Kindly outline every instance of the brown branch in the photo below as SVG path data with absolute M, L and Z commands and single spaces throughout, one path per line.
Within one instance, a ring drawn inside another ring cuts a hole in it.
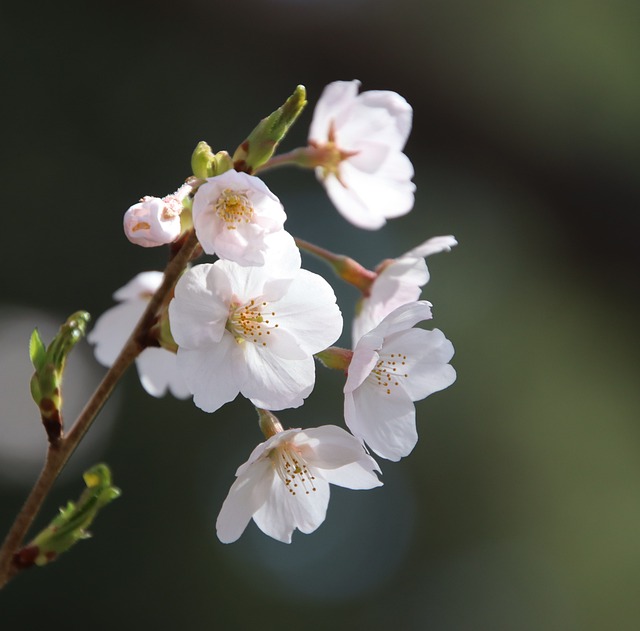
M 193 231 L 187 238 L 166 267 L 162 284 L 153 295 L 137 325 L 120 353 L 75 421 L 68 434 L 49 447 L 45 463 L 39 477 L 16 518 L 0 549 L 0 589 L 21 569 L 14 561 L 14 557 L 55 481 L 128 367 L 145 347 L 144 341 L 150 328 L 154 323 L 158 315 L 171 298 L 174 286 L 188 263 L 198 249 L 198 241 Z

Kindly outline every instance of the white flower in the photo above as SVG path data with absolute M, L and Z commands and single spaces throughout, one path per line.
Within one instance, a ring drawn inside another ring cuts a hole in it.
M 403 97 L 392 91 L 368 91 L 358 94 L 359 81 L 337 81 L 326 86 L 316 106 L 309 134 L 309 144 L 316 149 L 319 156 L 325 156 L 321 166 L 316 167 L 316 174 L 323 183 L 331 200 L 342 215 L 356 226 L 367 229 L 378 229 L 386 223 L 386 219 L 406 214 L 413 208 L 415 185 L 411 182 L 414 172 L 410 159 L 402 152 L 412 126 L 412 109 Z
M 97 360 L 103 365 L 109 367 L 113 364 L 143 313 L 150 298 L 163 281 L 163 274 L 156 270 L 139 274 L 126 285 L 115 292 L 113 298 L 120 302 L 99 317 L 87 338 L 89 342 L 96 345 L 94 351 Z M 151 396 L 162 397 L 168 389 L 176 398 L 187 398 L 190 394 L 185 382 L 177 367 L 175 354 L 163 348 L 150 347 L 143 350 L 135 361 L 142 386 Z
M 240 172 L 230 170 L 209 179 L 200 186 L 194 197 L 192 213 L 196 234 L 204 251 L 208 254 L 215 254 L 222 258 L 247 266 L 262 265 L 265 259 L 265 252 L 270 248 L 278 248 L 278 242 L 270 238 L 282 231 L 286 216 L 280 201 L 259 178 Z
M 181 232 L 180 213 L 183 205 L 169 202 L 160 198 L 147 196 L 127 210 L 124 216 L 123 223 L 125 234 L 132 243 L 146 247 L 154 247 L 170 243 L 177 239 Z
M 375 473 L 379 468 L 374 459 L 366 453 L 361 442 L 339 427 L 328 425 L 312 429 L 291 429 L 275 434 L 255 448 L 247 461 L 237 469 L 235 480 L 223 505 L 216 524 L 218 537 L 224 543 L 231 543 L 240 537 L 251 518 L 264 533 L 282 542 L 290 543 L 292 534 L 296 528 L 307 534 L 314 532 L 325 519 L 330 494 L 329 483 L 352 489 L 370 489 L 382 485 Z
M 178 347 L 178 364 L 194 397 L 194 403 L 204 411 L 212 412 L 241 393 L 259 407 L 274 410 L 299 406 L 312 390 L 316 378 L 313 354 L 328 347 L 339 337 L 342 327 L 342 317 L 332 288 L 322 277 L 299 268 L 299 252 L 292 243 L 293 250 L 281 250 L 282 261 L 273 260 L 261 267 L 243 267 L 233 262 L 220 260 L 213 264 L 198 265 L 187 271 L 178 282 L 169 309 L 170 329 Z
M 363 439 L 374 452 L 384 458 L 395 461 L 409 454 L 417 442 L 414 402 L 451 385 L 456 379 L 455 369 L 448 364 L 454 352 L 452 345 L 439 330 L 429 331 L 412 327 L 420 321 L 431 318 L 430 304 L 424 300 L 399 307 L 385 318 L 378 326 L 360 339 L 354 350 L 345 387 L 345 422 L 354 435 Z
M 396 259 L 384 262 L 379 267 L 380 271 L 370 287 L 368 296 L 363 297 L 359 303 L 352 327 L 352 339 L 354 344 L 366 333 L 372 330 L 376 326 L 390 313 L 399 306 L 413 302 L 419 298 L 422 288 L 429 280 L 430 276 L 424 257 L 440 252 L 451 250 L 458 243 L 451 235 L 434 237 Z

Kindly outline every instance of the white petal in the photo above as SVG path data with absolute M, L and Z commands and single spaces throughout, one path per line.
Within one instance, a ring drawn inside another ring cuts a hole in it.
M 300 252 L 293 237 L 289 233 L 284 230 L 268 234 L 265 238 L 265 245 L 266 247 L 264 264 L 266 272 L 277 278 L 290 278 L 301 268 L 301 259 Z
M 115 306 L 108 310 L 98 318 L 93 328 L 87 336 L 89 342 L 96 345 L 94 351 L 96 358 L 102 365 L 110 367 L 113 363 L 122 349 L 146 307 L 146 301 L 140 300 L 133 300 Z
M 383 338 L 374 334 L 370 334 L 361 338 L 357 345 L 348 368 L 347 377 L 344 388 L 344 392 L 351 392 L 360 386 L 369 375 L 379 360 L 379 356 L 377 350 L 382 346 Z
M 259 407 L 271 410 L 276 410 L 299 407 L 311 392 L 315 381 L 315 365 L 312 357 L 300 360 L 288 360 L 280 358 L 268 351 L 263 351 L 250 342 L 245 342 L 242 349 L 248 373 L 240 389 L 241 393 Z
M 406 172 L 396 176 L 395 171 L 391 172 L 381 169 L 373 174 L 361 171 L 354 166 L 349 159 L 340 164 L 341 179 L 349 190 L 353 191 L 374 217 L 392 218 L 404 215 L 413 209 L 415 186 Z M 385 165 L 395 165 L 404 154 L 398 154 L 386 161 Z M 402 164 L 410 163 L 406 157 Z
M 306 270 L 300 270 L 292 282 L 286 295 L 272 305 L 275 315 L 272 320 L 278 323 L 280 328 L 294 336 L 300 349 L 310 355 L 325 349 L 335 342 L 342 332 L 342 315 L 336 303 L 336 297 L 330 284 L 322 277 Z
M 136 364 L 142 386 L 151 396 L 163 397 L 168 389 L 175 397 L 183 399 L 191 395 L 182 374 L 177 368 L 176 354 L 162 348 L 145 348 L 136 360 Z
M 382 322 L 371 332 L 366 335 L 376 334 L 385 338 L 395 333 L 409 329 L 419 322 L 425 320 L 432 318 L 431 305 L 428 301 L 419 301 L 400 306 L 384 318 Z
M 351 81 L 337 81 L 327 85 L 324 89 L 314 111 L 313 118 L 310 128 L 309 135 L 309 139 L 323 143 L 327 141 L 329 131 L 332 121 L 339 117 L 353 105 L 356 99 L 360 82 L 356 80 Z
M 458 244 L 457 240 L 451 234 L 446 236 L 439 236 L 431 238 L 415 248 L 406 253 L 404 256 L 409 257 L 426 257 L 436 253 L 445 252 L 449 252 L 452 248 Z
M 381 228 L 386 222 L 383 214 L 377 208 L 369 208 L 355 188 L 346 182 L 347 186 L 344 186 L 334 175 L 330 175 L 325 179 L 319 176 L 325 187 L 328 195 L 336 208 L 349 222 L 360 228 L 372 230 Z M 346 161 L 341 167 L 345 167 Z
M 381 357 L 387 357 L 391 354 L 405 356 L 402 371 L 409 376 L 399 382 L 413 401 L 420 400 L 451 385 L 456 379 L 455 369 L 449 363 L 454 353 L 453 346 L 440 330 L 427 331 L 420 329 L 410 329 L 410 330 L 394 334 L 385 340 L 384 353 L 381 352 Z
M 293 441 L 302 448 L 305 460 L 310 467 L 330 483 L 352 489 L 368 489 L 383 485 L 374 473 L 380 469 L 374 459 L 366 453 L 360 440 L 339 427 L 330 425 L 301 431 Z
M 395 92 L 391 91 L 387 91 L 370 90 L 359 94 L 358 101 L 364 106 L 371 109 L 376 109 L 380 108 L 386 110 L 389 114 L 393 122 L 394 131 L 397 135 L 395 139 L 397 144 L 391 145 L 401 150 L 404 146 L 411 130 L 413 112 L 412 108 L 404 98 Z
M 378 325 L 387 315 L 400 306 L 416 301 L 421 293 L 421 287 L 428 282 L 429 276 L 428 270 L 423 258 L 416 258 L 402 257 L 395 260 L 382 270 L 373 283 L 369 297 L 362 300 L 359 312 L 354 319 L 352 333 L 354 342 Z
M 214 412 L 225 403 L 233 400 L 240 391 L 240 386 L 246 378 L 246 368 L 237 343 L 227 331 L 219 343 L 193 350 L 179 347 L 177 354 L 177 365 L 194 397 L 194 404 L 206 412 Z
M 235 541 L 241 536 L 253 514 L 264 502 L 268 501 L 268 495 L 274 473 L 269 460 L 263 459 L 255 462 L 247 469 L 243 475 L 238 477 L 232 486 L 224 502 L 216 522 L 217 535 L 222 543 L 231 543 Z
M 229 306 L 231 299 L 231 290 L 227 275 L 215 265 L 201 264 L 187 270 L 177 283 L 174 297 L 169 306 L 169 316 L 171 332 L 177 344 L 181 347 L 196 349 L 203 345 L 218 342 L 223 335 L 229 313 Z
M 345 422 L 354 435 L 363 439 L 372 450 L 382 457 L 394 461 L 406 456 L 413 450 L 418 438 L 415 423 L 415 407 L 412 401 L 400 391 L 392 390 L 390 395 L 383 389 L 365 382 L 361 387 L 350 393 L 345 393 Z
M 119 302 L 133 299 L 147 298 L 159 288 L 163 279 L 163 273 L 158 271 L 141 272 L 137 275 L 128 283 L 113 294 L 113 298 Z
M 302 532 L 308 534 L 314 531 L 325 519 L 329 498 L 329 483 L 319 478 L 314 481 L 316 490 L 307 495 L 302 492 L 292 495 L 281 479 L 276 474 L 273 478 L 268 502 L 264 503 L 261 508 L 257 510 L 253 517 L 256 524 L 266 534 L 285 543 L 290 543 L 293 530 L 297 528 Z

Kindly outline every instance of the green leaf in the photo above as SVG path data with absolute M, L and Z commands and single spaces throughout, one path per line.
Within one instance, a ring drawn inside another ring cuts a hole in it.
M 77 541 L 91 537 L 88 528 L 103 507 L 121 495 L 121 490 L 111 485 L 111 472 L 106 464 L 98 464 L 84 473 L 83 478 L 87 486 L 76 503 L 69 501 L 65 506 L 60 508 L 58 514 L 45 529 L 40 532 L 31 542 L 16 554 L 15 559 L 17 564 L 22 567 L 27 567 L 34 564 L 42 566 L 56 559 L 59 555 L 72 547 Z
M 41 370 L 44 364 L 46 356 L 46 349 L 36 327 L 31 335 L 29 343 L 29 351 L 30 359 L 36 371 Z

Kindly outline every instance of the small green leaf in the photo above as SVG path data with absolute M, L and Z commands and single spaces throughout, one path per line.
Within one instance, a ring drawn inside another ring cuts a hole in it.
M 36 371 L 40 370 L 44 364 L 46 355 L 46 349 L 36 327 L 31 335 L 29 343 L 29 351 L 30 359 Z
M 29 347 L 30 358 L 35 368 L 35 372 L 31 379 L 30 386 L 32 397 L 40 409 L 41 417 L 51 443 L 58 441 L 62 434 L 62 380 L 67 356 L 74 346 L 85 334 L 90 317 L 86 311 L 78 311 L 71 315 L 61 327 L 52 341 L 46 349 L 36 329 L 31 335 Z
M 111 485 L 111 472 L 106 464 L 98 464 L 84 473 L 83 478 L 87 486 L 76 503 L 69 501 L 66 506 L 60 508 L 59 513 L 44 530 L 39 533 L 32 541 L 15 555 L 14 560 L 20 567 L 27 567 L 34 564 L 42 566 L 56 559 L 61 553 L 66 551 L 74 545 L 79 540 L 89 538 L 92 534 L 87 530 L 101 508 L 121 495 L 121 490 Z

